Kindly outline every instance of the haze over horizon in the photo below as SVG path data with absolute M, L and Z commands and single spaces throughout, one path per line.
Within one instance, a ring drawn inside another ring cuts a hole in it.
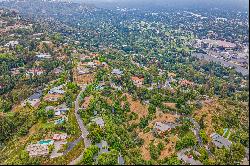
M 191 8 L 189 9 L 196 8 L 219 8 L 230 9 L 230 10 L 234 9 L 241 10 L 245 10 L 249 11 L 249 1 L 247 0 L 205 0 L 207 1 L 201 0 L 56 0 L 59 1 L 65 1 L 80 2 L 84 3 L 93 4 L 97 6 L 97 7 L 110 8 L 122 7 L 123 8 Z M 0 2 L 5 1 L 11 1 L 9 0 L 0 0 Z M 54 0 L 47 0 L 50 1 L 56 1 Z
M 72 1 L 79 2 L 92 3 L 98 6 L 105 7 L 112 7 L 116 6 L 125 7 L 163 7 L 184 8 L 221 8 L 240 9 L 247 9 L 248 11 L 249 1 L 247 0 L 205 0 L 207 1 L 201 0 L 135 0 L 137 1 L 131 0 L 74 0 Z

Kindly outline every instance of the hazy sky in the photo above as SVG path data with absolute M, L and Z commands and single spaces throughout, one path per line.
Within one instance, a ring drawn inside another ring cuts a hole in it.
M 97 5 L 107 5 L 105 6 L 112 5 L 116 5 L 134 7 L 132 6 L 138 7 L 142 5 L 151 5 L 175 7 L 190 7 L 195 6 L 200 7 L 224 7 L 239 8 L 243 8 L 248 9 L 249 0 L 74 0 L 77 1 L 84 2 L 93 3 Z
M 249 0 L 70 0 L 72 1 L 79 2 L 92 3 L 98 6 L 103 7 L 110 7 L 108 6 L 114 7 L 118 6 L 123 7 L 137 7 L 135 8 L 142 7 L 151 7 L 155 6 L 162 7 L 176 7 L 181 8 L 186 7 L 190 8 L 194 7 L 209 8 L 221 8 L 225 7 L 226 8 L 230 8 L 235 9 L 233 8 L 242 9 L 247 9 L 249 12 Z M 4 1 L 2 0 L 0 0 L 0 1 Z

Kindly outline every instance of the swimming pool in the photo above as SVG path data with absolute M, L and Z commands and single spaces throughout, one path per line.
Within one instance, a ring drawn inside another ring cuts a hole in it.
M 42 140 L 38 142 L 40 143 L 38 144 L 47 145 L 53 144 L 53 140 Z
M 66 120 L 63 118 L 61 119 L 59 119 L 55 121 L 55 124 L 61 124 Z

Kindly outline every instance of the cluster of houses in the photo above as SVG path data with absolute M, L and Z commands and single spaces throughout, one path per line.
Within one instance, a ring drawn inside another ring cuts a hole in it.
M 223 62 L 227 62 L 224 64 L 230 64 L 230 66 L 237 66 L 242 67 L 246 69 L 248 69 L 249 63 L 249 49 L 248 47 L 236 42 L 234 43 L 229 42 L 221 40 L 203 39 L 202 40 L 198 39 L 194 42 L 193 46 L 202 52 L 208 54 L 211 59 L 216 59 Z
M 51 110 L 53 111 L 56 118 L 56 120 L 54 120 L 54 124 L 61 124 L 67 119 L 66 115 L 69 110 L 69 109 L 66 105 L 66 103 L 63 103 L 57 106 L 49 106 L 45 107 L 46 112 L 47 111 Z M 47 95 L 43 97 L 44 101 L 53 101 L 51 102 L 57 101 L 62 97 L 65 92 L 63 89 L 64 85 L 60 85 L 49 90 Z M 41 90 L 39 91 L 38 91 L 29 97 L 29 98 L 22 102 L 21 106 L 26 106 L 28 102 L 31 106 L 36 107 L 38 107 L 40 103 L 42 95 L 42 90 Z
M 14 24 L 10 25 L 7 25 L 11 22 L 8 21 L 0 20 L 0 27 L 1 27 L 0 31 L 2 34 L 7 33 L 14 30 L 21 29 L 31 29 L 33 24 L 29 24 L 25 25 L 22 23 L 18 21 Z M 18 17 L 20 16 L 16 16 L 16 19 L 20 18 Z
M 236 44 L 229 42 L 221 40 L 204 39 L 201 40 L 197 39 L 196 42 L 196 47 L 200 48 L 209 49 L 214 48 L 218 48 L 224 50 L 230 50 L 235 48 L 236 46 Z

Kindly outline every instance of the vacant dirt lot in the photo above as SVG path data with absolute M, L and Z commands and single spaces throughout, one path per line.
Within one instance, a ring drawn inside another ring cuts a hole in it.
M 163 103 L 163 105 L 172 109 L 176 109 L 176 103 L 171 103 L 165 102 L 167 103 Z
M 136 122 L 134 123 L 139 123 L 140 118 L 144 117 L 148 115 L 148 107 L 147 105 L 143 105 L 139 100 L 134 100 L 136 101 L 133 100 L 131 95 L 127 94 L 123 94 L 127 96 L 127 101 L 129 102 L 130 106 L 130 110 L 135 113 L 138 114 L 138 119 L 134 120 L 136 121 L 131 121 L 131 123 Z
M 80 75 L 78 74 L 76 69 L 74 69 L 73 72 L 73 76 L 74 82 L 75 82 L 79 85 L 84 84 L 88 84 L 93 82 L 94 78 L 94 74 L 86 74 Z
M 89 105 L 91 98 L 91 96 L 87 96 L 89 97 L 85 97 L 84 100 L 83 105 L 82 103 L 82 108 L 87 108 Z

